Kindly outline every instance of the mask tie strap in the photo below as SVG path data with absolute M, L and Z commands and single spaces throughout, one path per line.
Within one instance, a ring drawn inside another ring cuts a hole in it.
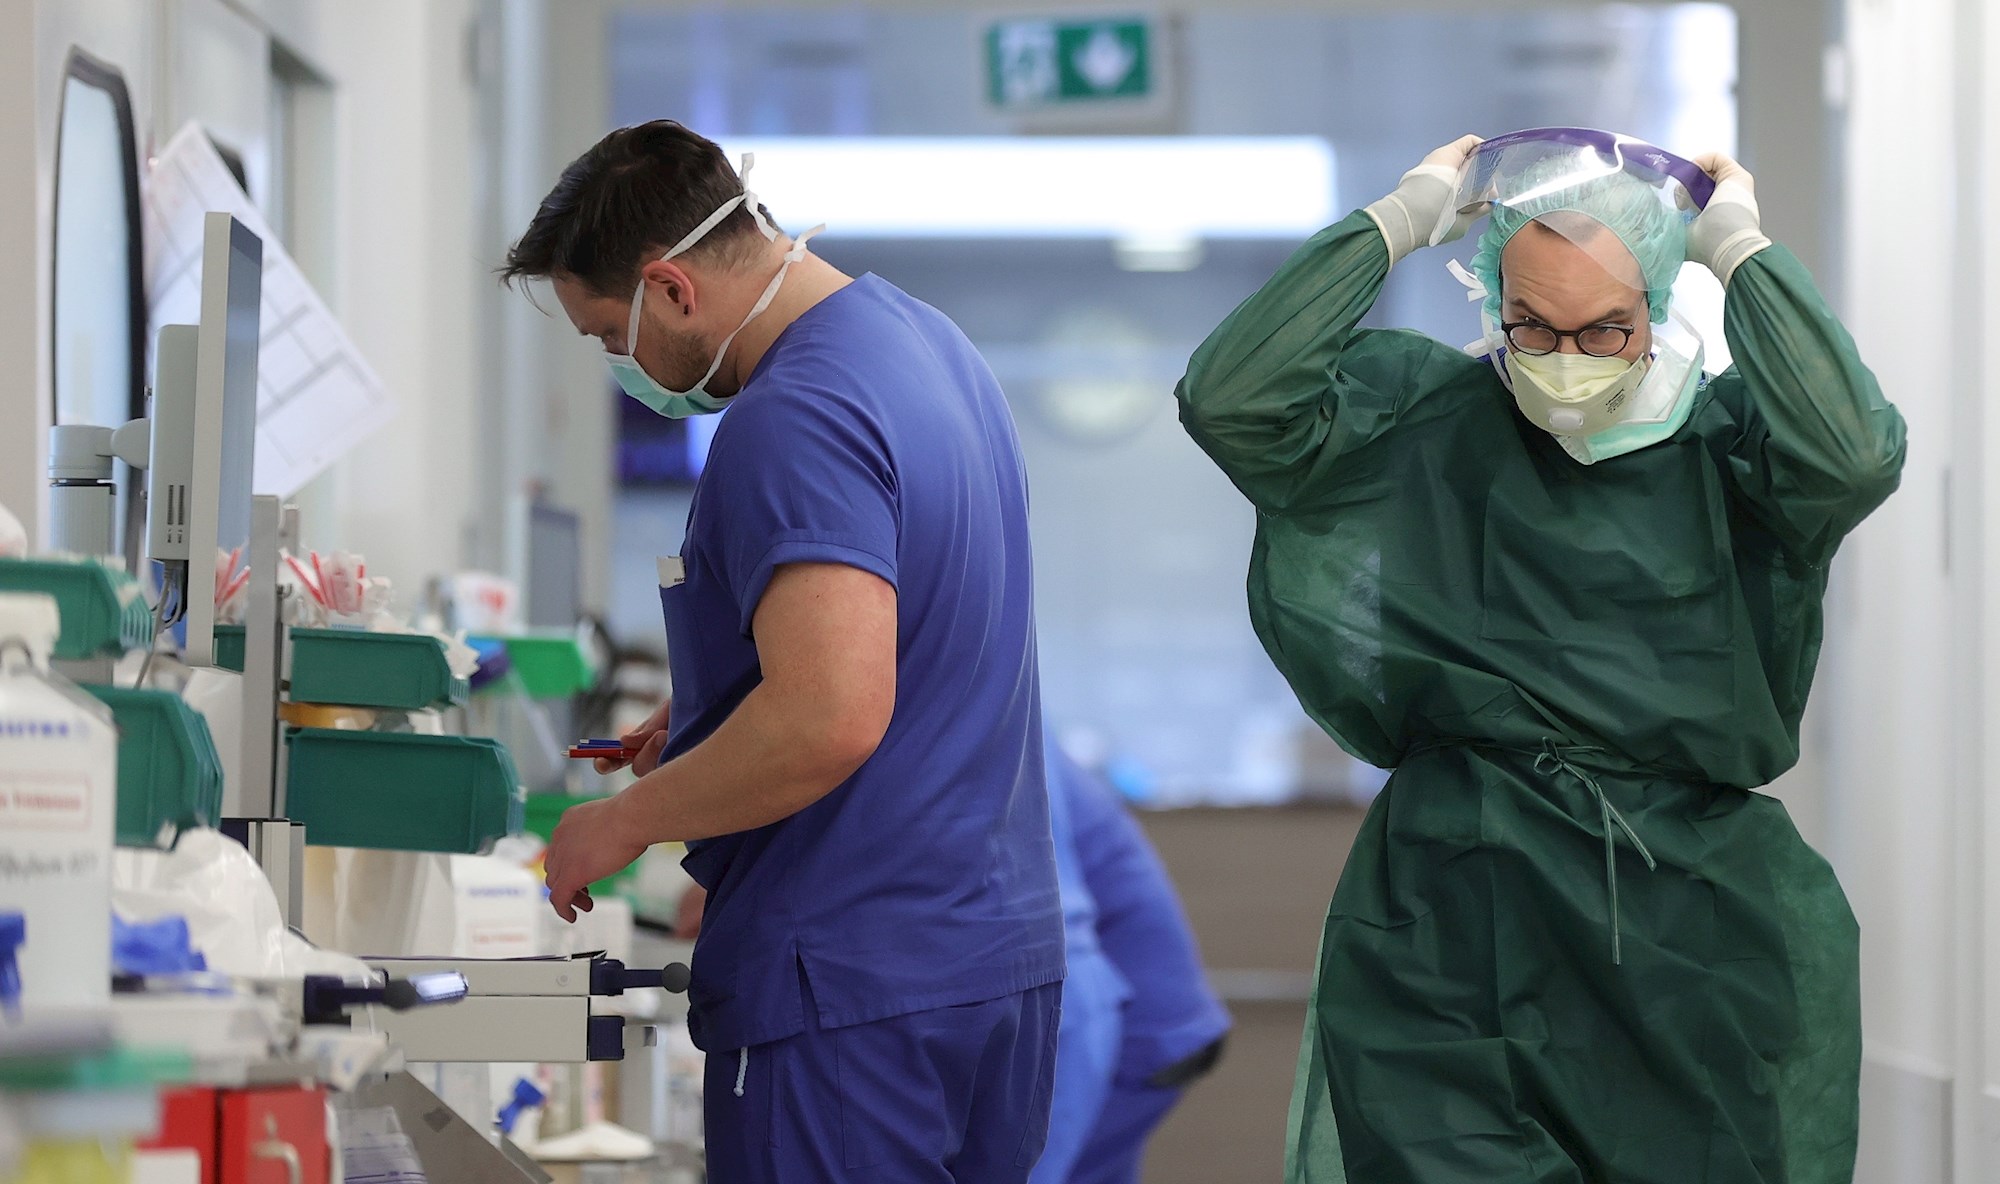
M 777 230 L 759 213 L 760 204 L 748 183 L 750 173 L 754 165 L 754 154 L 746 153 L 742 159 L 740 178 L 744 187 L 743 192 L 725 202 L 661 256 L 660 260 L 669 260 L 689 250 L 739 207 L 749 208 L 760 230 L 767 239 L 775 239 Z
M 1446 262 L 1446 270 L 1462 285 L 1467 289 L 1466 301 L 1471 302 L 1483 301 L 1490 293 L 1483 282 L 1457 259 L 1451 259 Z
M 764 214 L 758 197 L 748 184 L 755 160 L 754 153 L 745 153 L 741 159 L 739 177 L 744 187 L 742 193 L 726 201 L 671 248 L 659 257 L 659 261 L 670 260 L 684 253 L 705 237 L 740 207 L 749 210 L 758 229 L 767 240 L 776 240 L 779 232 Z M 627 350 L 625 356 L 630 357 L 636 348 L 636 337 L 641 317 L 645 280 L 642 274 L 635 293 L 625 341 Z M 823 225 L 799 239 L 794 249 L 819 229 L 824 229 Z M 795 261 L 793 254 L 788 252 L 787 259 Z
M 741 198 L 742 207 L 750 212 L 761 233 L 769 241 L 774 241 L 780 235 L 777 227 L 771 223 L 764 213 L 760 200 L 749 185 L 749 179 L 754 165 L 755 153 L 745 153 L 742 158 L 739 174 L 744 187 L 744 192 Z
M 780 267 L 742 323 L 722 341 L 708 370 L 694 389 L 703 389 L 719 370 L 733 342 L 745 328 L 768 308 L 775 298 L 790 267 L 808 253 L 808 241 L 825 228 L 823 224 L 803 233 L 795 241 L 793 247 L 786 251 Z
M 1501 382 L 1508 390 L 1512 391 L 1512 378 L 1501 361 L 1506 341 L 1499 327 L 1482 307 L 1481 319 L 1485 334 L 1480 338 L 1464 346 L 1464 352 L 1472 357 L 1489 359 Z M 1446 271 L 1467 290 L 1466 299 L 1468 303 L 1483 303 L 1489 295 L 1489 290 L 1480 278 L 1456 259 L 1446 261 Z

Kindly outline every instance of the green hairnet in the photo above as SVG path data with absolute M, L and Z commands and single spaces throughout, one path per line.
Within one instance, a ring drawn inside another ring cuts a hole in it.
M 1516 189 L 1529 192 L 1545 188 L 1549 191 L 1522 203 L 1493 206 L 1488 224 L 1480 236 L 1470 268 L 1486 287 L 1485 311 L 1496 320 L 1500 320 L 1502 251 L 1515 234 L 1532 221 L 1562 210 L 1587 216 L 1612 231 L 1636 259 L 1646 287 L 1651 321 L 1662 324 L 1668 317 L 1674 283 L 1686 258 L 1686 218 L 1663 204 L 1656 189 L 1624 171 L 1597 176 L 1566 186 L 1560 183 L 1573 167 L 1567 160 L 1553 160 L 1522 175 Z

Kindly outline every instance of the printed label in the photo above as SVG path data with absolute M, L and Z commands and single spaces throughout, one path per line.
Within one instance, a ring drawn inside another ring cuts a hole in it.
M 74 734 L 81 735 L 80 730 L 72 721 L 59 719 L 42 719 L 0 718 L 0 739 L 38 739 L 67 740 Z
M 470 957 L 495 959 L 524 957 L 534 954 L 534 935 L 516 924 L 493 922 L 473 922 L 466 927 Z
M 92 823 L 93 797 L 88 776 L 73 772 L 49 771 L 25 774 L 14 772 L 0 773 L 0 830 L 85 831 Z

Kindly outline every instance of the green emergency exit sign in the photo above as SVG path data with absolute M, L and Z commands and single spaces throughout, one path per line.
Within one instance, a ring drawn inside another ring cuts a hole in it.
M 997 106 L 1012 109 L 1150 98 L 1156 86 L 1155 40 L 1150 21 L 1135 16 L 1100 19 L 1009 19 L 996 22 L 988 30 L 986 39 L 989 100 Z

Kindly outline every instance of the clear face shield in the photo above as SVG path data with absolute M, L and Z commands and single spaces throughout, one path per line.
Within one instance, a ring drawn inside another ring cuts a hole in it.
M 1716 183 L 1696 164 L 1635 138 L 1617 133 L 1577 128 L 1547 128 L 1520 131 L 1489 139 L 1476 150 L 1461 171 L 1456 194 L 1432 236 L 1431 243 L 1441 243 L 1454 223 L 1469 223 L 1499 207 L 1525 211 L 1528 218 L 1568 193 L 1611 178 L 1620 178 L 1619 185 L 1649 190 L 1664 213 L 1685 228 L 1708 202 Z
M 1580 460 L 1593 453 L 1591 441 L 1638 439 L 1677 428 L 1701 371 L 1700 334 L 1673 310 L 1673 290 L 1686 258 L 1686 231 L 1715 186 L 1696 165 L 1631 137 L 1591 130 L 1558 128 L 1513 133 L 1487 141 L 1469 158 L 1433 242 L 1486 217 L 1471 271 L 1452 265 L 1481 307 L 1486 332 L 1474 350 L 1490 357 L 1527 421 L 1559 438 Z

